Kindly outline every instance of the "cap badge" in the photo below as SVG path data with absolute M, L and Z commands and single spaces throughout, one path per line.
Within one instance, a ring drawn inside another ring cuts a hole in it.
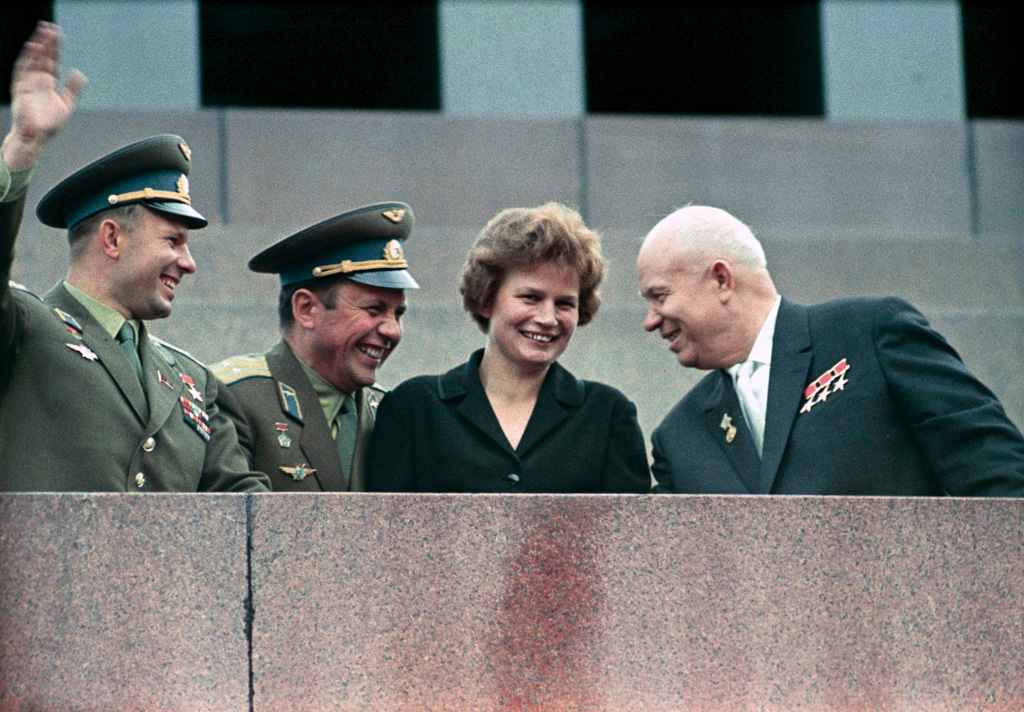
M 178 146 L 187 161 L 191 161 L 191 151 L 187 144 L 183 143 L 179 143 Z
M 723 417 L 719 427 L 726 433 L 726 442 L 731 443 L 733 442 L 737 433 L 737 429 L 735 425 L 733 425 L 731 416 L 726 413 Z
M 396 224 L 401 222 L 406 213 L 406 209 L 391 209 L 382 212 L 383 217 Z
M 800 410 L 801 413 L 810 412 L 814 405 L 826 401 L 829 395 L 844 389 L 848 381 L 846 375 L 850 367 L 845 358 L 816 379 L 804 389 L 803 394 L 805 401 Z
M 389 261 L 402 261 L 404 258 L 404 253 L 400 241 L 392 239 L 386 244 L 383 250 L 383 257 Z
M 187 177 L 182 173 L 176 184 L 179 193 L 188 196 L 189 194 L 189 182 Z

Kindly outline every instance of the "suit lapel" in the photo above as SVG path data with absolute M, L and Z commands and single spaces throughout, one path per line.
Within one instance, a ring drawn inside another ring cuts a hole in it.
M 717 373 L 717 381 L 710 392 L 704 405 L 704 424 L 743 483 L 752 494 L 757 491 L 757 475 L 760 465 L 753 439 L 745 420 L 729 374 L 720 369 Z M 737 428 L 730 442 L 729 427 Z
M 294 392 L 295 398 L 301 409 L 300 417 L 296 417 L 282 405 L 282 416 L 299 424 L 298 443 L 305 459 L 304 463 L 317 471 L 313 474 L 323 489 L 329 491 L 345 491 L 347 487 L 337 451 L 317 395 L 297 358 L 285 342 L 281 341 L 267 353 L 268 366 L 275 380 L 279 397 L 282 386 Z
M 799 409 L 803 389 L 808 380 L 808 374 L 812 358 L 812 352 L 806 308 L 783 298 L 779 308 L 774 337 L 764 440 L 759 481 L 756 492 L 767 494 L 771 492 L 789 437 L 792 426 Z
M 93 351 L 138 418 L 142 425 L 148 421 L 148 409 L 145 395 L 138 377 L 114 338 L 110 336 L 92 316 L 88 310 L 64 288 L 63 283 L 59 283 L 44 295 L 43 300 L 52 308 L 56 307 L 70 314 L 82 327 L 81 339 L 83 344 Z

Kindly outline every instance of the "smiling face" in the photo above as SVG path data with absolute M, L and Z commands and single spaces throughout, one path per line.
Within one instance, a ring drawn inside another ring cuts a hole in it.
M 176 289 L 185 275 L 195 272 L 196 266 L 187 245 L 188 229 L 183 219 L 143 207 L 129 220 L 117 226 L 118 236 L 122 241 L 119 256 L 112 272 L 109 293 L 112 304 L 125 318 L 151 319 L 164 318 L 171 314 Z
M 400 341 L 403 333 L 401 318 L 407 309 L 404 290 L 375 287 L 344 280 L 335 286 L 323 302 L 308 290 L 298 290 L 293 298 L 299 338 L 292 344 L 300 358 L 309 366 L 340 390 L 349 393 L 375 383 L 377 369 L 388 357 Z M 307 301 L 305 305 L 298 304 L 295 299 Z
M 557 360 L 567 347 L 579 320 L 579 277 L 575 272 L 551 263 L 542 263 L 527 267 L 509 269 L 490 306 L 480 312 L 489 322 L 487 351 L 489 356 L 499 359 L 515 370 L 525 371 L 545 369 Z

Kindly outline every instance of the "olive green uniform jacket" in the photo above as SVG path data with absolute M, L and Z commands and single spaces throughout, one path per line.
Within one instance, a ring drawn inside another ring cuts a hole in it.
M 231 357 L 213 365 L 212 369 L 225 385 L 220 401 L 222 409 L 234 421 L 243 449 L 248 453 L 250 466 L 270 476 L 273 491 L 365 491 L 364 463 L 369 439 L 373 428 L 377 404 L 385 392 L 376 385 L 357 391 L 358 429 L 350 477 L 348 482 L 319 399 L 300 362 L 286 342 L 282 340 L 264 354 Z
M 41 298 L 9 282 L 14 243 L 25 200 L 24 196 L 14 202 L 0 203 L 0 491 L 181 492 L 210 491 L 267 491 L 266 477 L 249 471 L 232 424 L 217 408 L 218 383 L 206 367 L 188 355 L 148 335 L 144 323 L 139 336 L 145 395 L 141 382 L 118 344 L 60 283 Z

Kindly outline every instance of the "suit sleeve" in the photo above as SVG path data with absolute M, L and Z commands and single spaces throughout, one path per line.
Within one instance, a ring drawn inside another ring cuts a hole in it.
M 651 488 L 651 478 L 643 435 L 638 423 L 636 406 L 624 396 L 618 396 L 615 402 L 603 477 L 603 492 L 608 493 L 649 493 Z
M 662 431 L 659 427 L 652 433 L 652 457 L 653 463 L 651 468 L 654 481 L 653 494 L 672 494 L 676 493 L 673 476 L 665 455 L 661 442 Z
M 271 488 L 269 479 L 265 474 L 249 471 L 250 466 L 243 450 L 240 446 L 234 424 L 220 407 L 222 396 L 220 392 L 223 387 L 212 373 L 207 372 L 207 399 L 211 436 L 207 446 L 206 455 L 200 485 L 200 491 L 223 492 L 268 492 Z
M 876 316 L 874 330 L 877 354 L 893 399 L 945 491 L 956 496 L 1024 496 L 1024 437 L 1008 417 L 995 395 L 968 370 L 956 352 L 941 335 L 932 329 L 923 315 L 904 300 L 893 298 L 885 301 Z
M 417 492 L 416 480 L 413 419 L 415 415 L 406 407 L 398 390 L 392 390 L 385 395 L 379 404 L 366 462 L 366 491 L 393 492 Z

